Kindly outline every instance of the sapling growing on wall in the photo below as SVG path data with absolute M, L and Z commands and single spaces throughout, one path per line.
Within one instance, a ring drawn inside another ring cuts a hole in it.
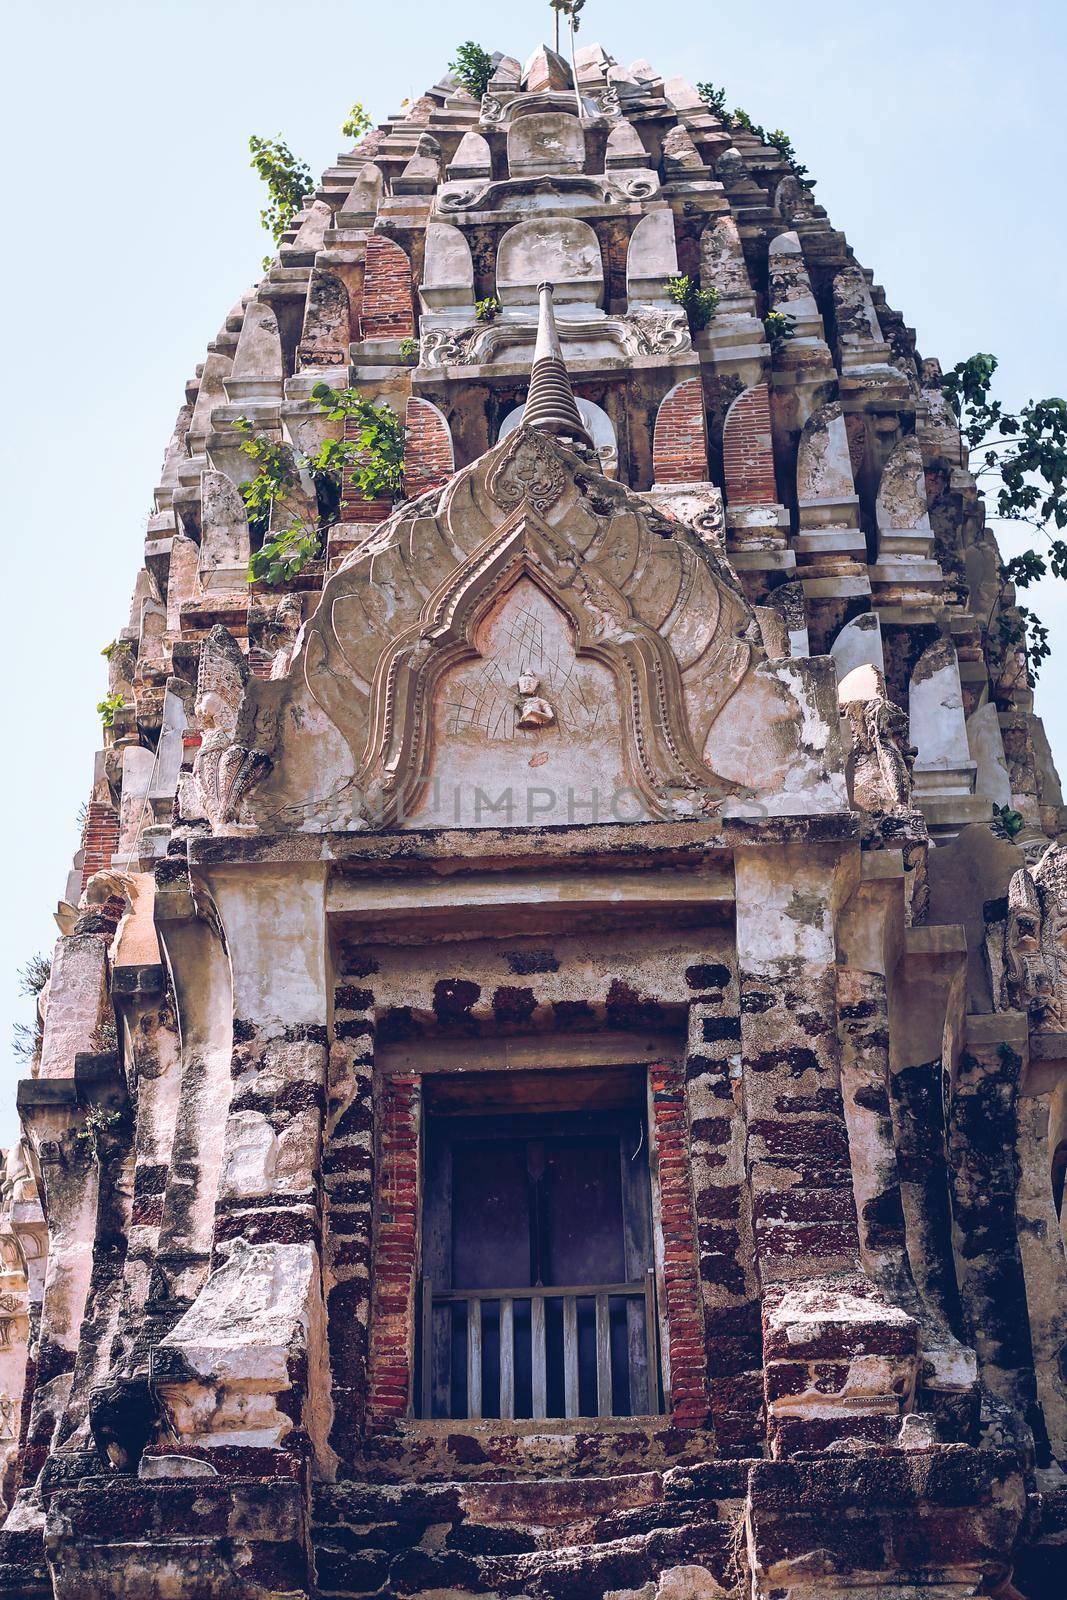
M 462 88 L 476 100 L 481 100 L 487 90 L 493 71 L 492 56 L 473 40 L 469 40 L 457 47 L 455 58 L 449 62 L 449 70 Z
M 719 293 L 715 288 L 701 289 L 696 280 L 688 275 L 678 275 L 667 280 L 667 292 L 670 299 L 685 310 L 691 333 L 695 334 L 703 330 L 712 320 L 719 302 Z
M 323 381 L 312 387 L 311 396 L 330 420 L 347 422 L 348 437 L 326 439 L 313 454 L 302 453 L 254 432 L 248 420 L 240 417 L 235 425 L 245 436 L 240 447 L 259 467 L 256 476 L 238 487 L 249 513 L 250 530 L 263 540 L 249 562 L 249 581 L 274 585 L 293 580 L 307 564 L 321 554 L 323 537 L 336 520 L 344 487 L 355 489 L 365 500 L 398 499 L 403 486 L 404 432 L 402 421 L 387 405 L 370 402 L 356 389 L 337 390 Z M 302 473 L 314 484 L 319 513 L 317 524 L 297 516 L 283 528 L 272 529 L 272 511 L 298 484 Z
M 249 141 L 252 167 L 267 185 L 269 200 L 260 214 L 262 224 L 277 246 L 290 226 L 304 199 L 314 189 L 310 168 L 296 157 L 280 136 L 272 140 L 252 135 Z M 270 266 L 270 257 L 264 257 L 264 271 Z

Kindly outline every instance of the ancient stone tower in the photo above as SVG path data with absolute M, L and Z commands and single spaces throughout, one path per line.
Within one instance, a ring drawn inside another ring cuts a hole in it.
M 446 78 L 328 170 L 263 279 L 230 311 L 190 385 L 168 449 L 129 621 L 111 654 L 111 725 L 97 763 L 83 851 L 63 905 L 35 1072 L 19 1088 L 25 1139 L 4 1177 L 0 1239 L 22 1369 L 6 1376 L 11 1441 L 0 1593 L 39 1597 L 606 1600 L 950 1600 L 1067 1595 L 1067 1274 L 1058 1213 L 1067 1151 L 1067 874 L 1060 789 L 1020 658 L 996 651 L 997 557 L 938 372 L 781 154 L 716 119 L 690 86 L 589 47 L 572 71 L 551 52 L 500 58 L 480 104 Z M 345 444 L 372 454 L 349 388 L 403 420 L 403 483 L 394 497 L 321 468 Z M 306 545 L 277 581 L 247 582 L 249 555 L 284 534 Z M 241 491 L 270 460 L 282 473 L 268 516 Z M 683 310 L 670 293 L 684 276 L 719 297 Z M 994 804 L 1024 819 L 1014 841 L 991 822 Z

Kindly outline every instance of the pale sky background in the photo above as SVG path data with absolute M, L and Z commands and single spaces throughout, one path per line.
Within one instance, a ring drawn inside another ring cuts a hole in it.
M 353 99 L 381 119 L 436 80 L 465 38 L 524 58 L 552 29 L 548 0 L 354 3 L 338 0 L 58 0 L 17 6 L 6 0 L 1 32 L 7 68 L 0 104 L 9 221 L 0 266 L 9 358 L 0 439 L 6 488 L 2 828 L 6 846 L 6 920 L 0 940 L 0 1145 L 12 1138 L 18 1063 L 7 1047 L 13 1022 L 33 1015 L 17 992 L 16 969 L 57 937 L 51 914 L 63 891 L 100 732 L 94 705 L 107 690 L 102 648 L 126 622 L 151 497 L 185 383 L 232 303 L 257 276 L 267 242 L 258 225 L 262 186 L 247 165 L 249 133 L 282 134 L 318 175 L 343 146 L 338 129 Z M 981 348 L 1000 356 L 999 393 L 1010 404 L 1067 390 L 1062 156 L 1067 75 L 1067 6 L 1056 0 L 898 0 L 887 6 L 831 0 L 639 5 L 632 0 L 587 0 L 580 42 L 599 41 L 622 65 L 644 56 L 664 75 L 717 82 L 760 123 L 786 129 L 818 183 L 817 196 L 919 336 L 920 350 L 950 365 Z M 1067 585 L 1049 581 L 1031 602 L 1051 626 L 1053 651 L 1037 693 L 1062 769 L 1067 769 Z

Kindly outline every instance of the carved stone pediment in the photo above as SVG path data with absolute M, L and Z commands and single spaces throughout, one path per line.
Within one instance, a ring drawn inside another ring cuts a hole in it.
M 697 539 L 642 498 L 598 474 L 549 436 L 521 425 L 471 467 L 456 475 L 436 500 L 404 507 L 330 578 L 285 680 L 251 685 L 254 696 L 282 695 L 275 767 L 251 796 L 250 807 L 263 828 L 414 826 L 448 744 L 461 734 L 473 784 L 525 782 L 548 761 L 554 783 L 579 770 L 583 781 L 627 786 L 644 815 L 701 814 L 738 788 L 708 765 L 708 730 L 751 666 L 752 646 L 742 636 L 751 620 L 745 603 Z M 537 691 L 519 688 L 532 674 Z M 595 749 L 604 772 L 592 773 Z
M 196 771 L 217 831 L 252 826 L 269 833 L 578 823 L 742 811 L 754 816 L 843 810 L 846 803 L 833 666 L 829 661 L 766 661 L 751 610 L 722 554 L 706 543 L 682 503 L 665 509 L 612 480 L 543 431 L 520 425 L 442 489 L 398 509 L 331 576 L 282 676 L 246 684 L 235 712 L 219 718 L 219 749 L 250 752 L 257 762 L 236 796 L 213 746 Z

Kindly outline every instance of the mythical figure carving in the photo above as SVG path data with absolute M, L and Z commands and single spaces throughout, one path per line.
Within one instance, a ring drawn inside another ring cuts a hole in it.
M 559 457 L 547 444 L 544 435 L 531 429 L 519 428 L 514 431 L 511 444 L 489 475 L 487 485 L 488 493 L 498 505 L 508 510 L 515 508 L 525 500 L 537 511 L 543 514 L 551 508 L 561 496 L 565 483 L 565 472 Z
M 504 105 L 498 98 L 487 93 L 482 96 L 480 111 L 480 119 L 483 124 L 492 124 L 500 122 L 504 115 Z
M 617 85 L 612 83 L 593 97 L 597 111 L 603 116 L 618 116 L 621 111 L 621 105 L 619 91 Z
M 270 769 L 272 762 L 273 727 L 256 728 L 256 706 L 246 692 L 251 676 L 246 660 L 226 628 L 216 625 L 201 646 L 195 712 L 203 737 L 194 767 L 194 785 L 203 809 L 215 832 L 236 823 L 243 799 Z
M 842 717 L 851 735 L 851 750 L 847 765 L 850 796 L 855 808 L 874 816 L 906 816 L 912 809 L 912 783 L 911 764 L 917 752 L 908 741 L 908 718 L 905 712 L 888 698 L 881 673 L 874 666 L 863 666 L 850 673 L 840 685 Z
M 486 352 L 483 347 L 486 339 L 486 330 L 479 328 L 444 328 L 423 332 L 420 344 L 420 358 L 422 366 L 439 367 L 479 364 Z
M 1025 865 L 1015 872 L 1009 884 L 1005 919 L 989 927 L 987 943 L 996 1008 L 1026 1011 L 1042 1031 L 1063 1031 L 1067 1025 L 1067 852 L 1057 843 L 1051 843 L 1035 866 Z
M 631 307 L 626 317 L 627 328 L 632 332 L 634 348 L 637 354 L 649 356 L 687 352 L 693 348 L 686 314 L 682 309 L 670 310 L 641 305 Z

